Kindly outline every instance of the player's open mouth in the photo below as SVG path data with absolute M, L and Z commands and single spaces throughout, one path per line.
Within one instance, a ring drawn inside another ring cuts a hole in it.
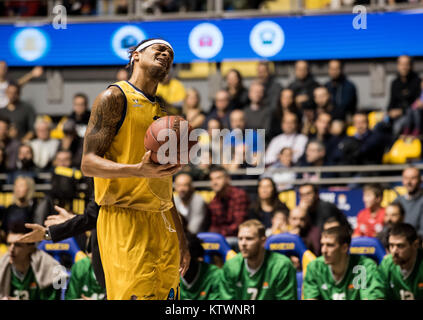
M 163 66 L 167 68 L 168 64 L 166 60 L 161 59 L 155 59 L 160 62 L 159 63 Z

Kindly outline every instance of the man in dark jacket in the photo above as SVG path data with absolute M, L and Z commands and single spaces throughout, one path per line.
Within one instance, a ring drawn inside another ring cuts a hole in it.
M 261 102 L 263 106 L 270 107 L 273 111 L 277 107 L 281 91 L 282 91 L 282 87 L 271 73 L 270 70 L 269 62 L 265 61 L 261 61 L 258 65 L 257 70 L 258 81 L 264 86 L 264 91 L 263 98 Z
M 332 119 L 340 119 L 345 121 L 348 115 L 352 116 L 356 112 L 357 102 L 357 94 L 355 85 L 347 79 L 343 72 L 342 63 L 338 60 L 330 60 L 328 66 L 328 72 L 330 79 L 325 85 L 329 92 L 331 96 L 331 101 L 334 108 L 332 111 Z
M 397 118 L 391 113 L 397 113 L 404 115 L 406 110 L 410 107 L 413 102 L 420 96 L 421 90 L 421 80 L 417 73 L 412 70 L 412 59 L 408 56 L 404 55 L 397 58 L 397 69 L 398 73 L 396 78 L 392 81 L 391 85 L 390 96 L 390 101 L 388 106 L 388 110 L 392 118 Z
M 289 89 L 293 90 L 295 96 L 302 92 L 308 93 L 309 100 L 313 100 L 313 92 L 315 88 L 319 86 L 319 83 L 315 80 L 313 76 L 310 72 L 308 63 L 303 60 L 298 60 L 295 65 L 295 80 L 289 85 Z

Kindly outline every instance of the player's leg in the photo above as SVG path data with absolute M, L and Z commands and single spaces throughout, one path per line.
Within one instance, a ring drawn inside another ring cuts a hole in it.
M 159 268 L 159 273 L 161 281 L 158 294 L 160 300 L 179 300 L 180 292 L 179 286 L 180 278 L 179 270 L 180 262 L 179 242 L 170 211 L 162 212 L 163 217 L 161 224 L 164 230 L 160 232 L 161 240 L 161 252 L 160 259 L 158 264 Z
M 124 208 L 108 206 L 102 206 L 98 217 L 97 228 L 98 239 L 101 257 L 105 275 L 107 296 L 111 300 L 150 299 L 157 299 L 160 282 L 159 274 L 157 265 L 160 253 L 156 248 L 155 238 L 157 233 L 157 223 L 159 217 L 155 214 Z

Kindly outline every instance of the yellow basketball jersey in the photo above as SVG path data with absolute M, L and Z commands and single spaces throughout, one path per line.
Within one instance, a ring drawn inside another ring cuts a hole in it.
M 118 87 L 123 93 L 126 99 L 126 104 L 124 113 L 122 117 L 121 125 L 114 138 L 109 149 L 103 157 L 117 163 L 130 164 L 140 163 L 145 153 L 144 144 L 144 137 L 147 130 L 151 123 L 160 117 L 166 116 L 166 111 L 151 97 L 147 97 L 142 91 L 126 81 L 121 81 L 111 85 Z M 95 195 L 95 200 L 100 205 L 110 205 L 129 208 L 146 211 L 161 211 L 168 210 L 173 207 L 172 198 L 172 176 L 161 178 L 140 178 L 136 177 L 126 178 L 117 178 L 109 179 L 94 177 Z

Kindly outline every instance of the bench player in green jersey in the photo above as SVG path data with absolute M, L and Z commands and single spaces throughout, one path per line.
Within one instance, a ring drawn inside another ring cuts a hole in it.
M 103 300 L 105 297 L 105 290 L 98 282 L 95 276 L 91 261 L 91 253 L 90 255 L 78 261 L 72 266 L 70 279 L 66 293 L 66 300 L 82 299 L 87 300 Z
M 373 293 L 377 284 L 376 278 L 377 274 L 377 265 L 372 259 L 358 255 L 349 255 L 349 249 L 351 238 L 350 233 L 346 227 L 339 226 L 327 229 L 322 232 L 321 243 L 321 249 L 322 255 L 308 264 L 303 285 L 303 291 L 304 299 L 315 300 L 358 300 L 375 299 Z
M 390 254 L 384 258 L 379 267 L 378 280 L 381 286 L 377 292 L 377 298 L 391 300 L 423 300 L 423 249 L 419 247 L 419 240 L 415 229 L 410 224 L 400 223 L 393 226 L 388 235 L 388 242 Z
M 188 233 L 187 238 L 189 245 L 189 249 L 191 257 L 189 268 L 185 275 L 181 277 L 180 288 L 180 292 L 181 300 L 219 300 L 219 285 L 221 269 L 215 265 L 206 263 L 206 262 L 200 260 L 204 255 L 204 250 L 202 246 L 201 241 L 198 237 L 192 234 Z
M 269 251 L 264 248 L 266 239 L 265 234 L 265 226 L 259 221 L 254 219 L 246 221 L 239 226 L 238 237 L 238 242 L 240 253 L 225 262 L 221 275 L 220 290 L 220 298 L 226 300 L 293 300 L 297 299 L 297 291 L 296 272 L 292 263 L 289 258 L 279 253 Z
M 63 267 L 52 257 L 47 253 L 36 248 L 34 243 L 22 243 L 18 240 L 26 231 L 23 225 L 17 224 L 9 231 L 7 236 L 8 252 L 0 260 L 0 300 L 58 300 L 60 297 L 60 283 L 66 282 L 66 275 Z M 58 288 L 53 287 L 56 280 Z

